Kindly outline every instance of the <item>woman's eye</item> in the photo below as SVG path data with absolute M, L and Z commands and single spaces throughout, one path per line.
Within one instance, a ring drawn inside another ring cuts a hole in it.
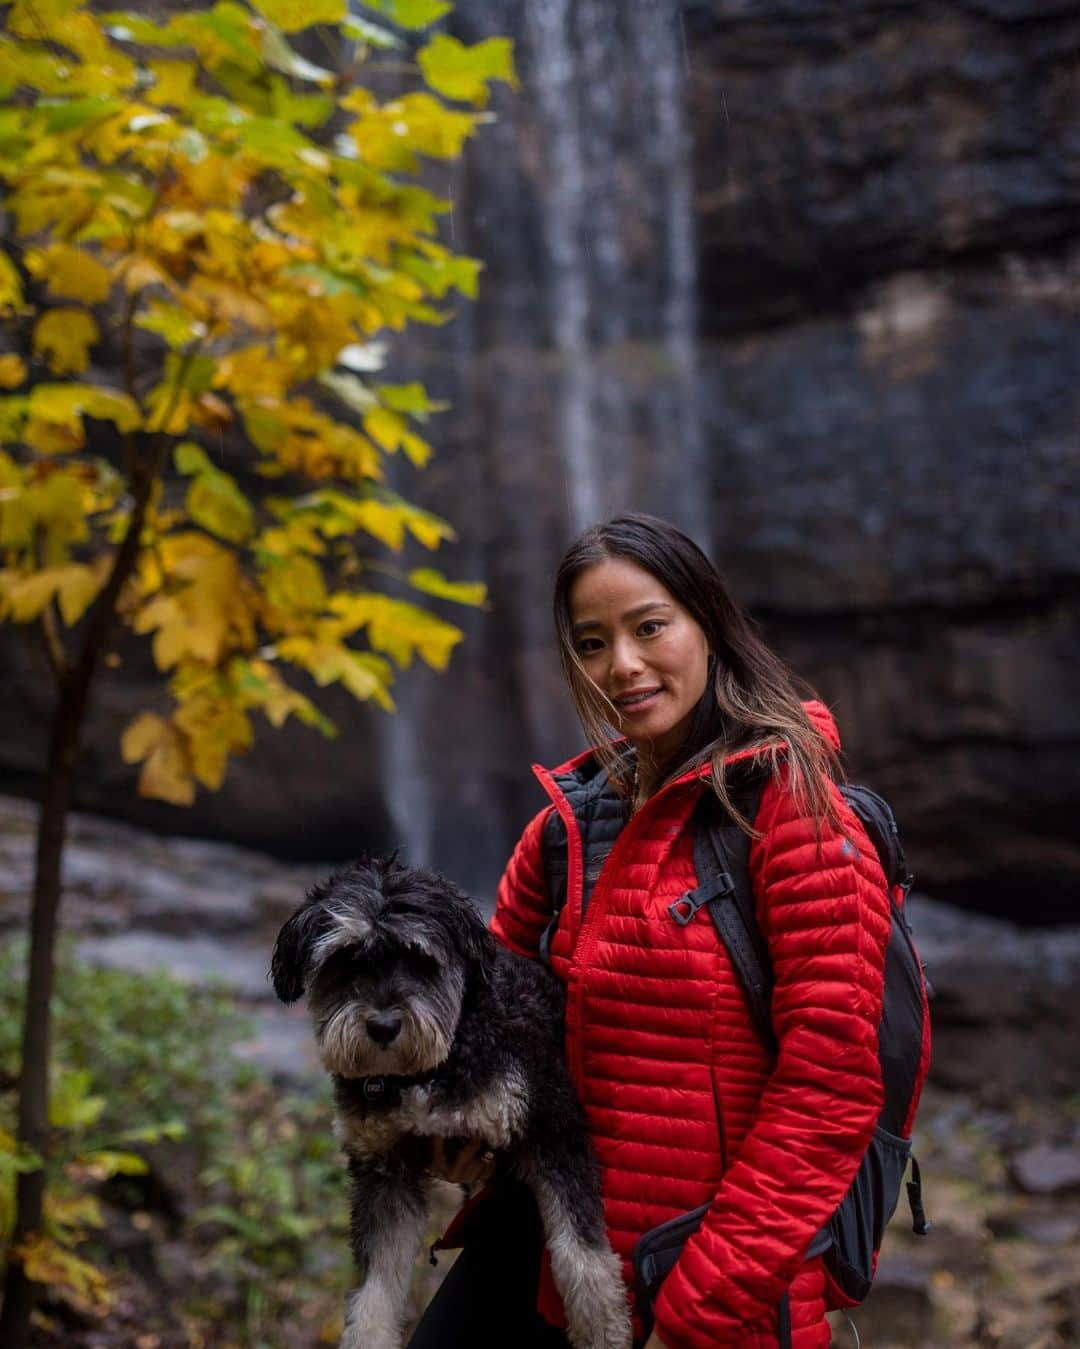
M 648 637 L 655 636 L 664 628 L 665 624 L 660 620 L 647 620 L 639 626 L 638 632 L 640 636 Z
M 594 654 L 602 648 L 602 642 L 597 638 L 586 638 L 579 641 L 577 648 L 579 655 L 585 656 Z

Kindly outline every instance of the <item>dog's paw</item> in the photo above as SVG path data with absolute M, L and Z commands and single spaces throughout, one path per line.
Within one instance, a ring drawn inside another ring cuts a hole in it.
M 622 1279 L 620 1260 L 606 1244 L 602 1248 L 581 1246 L 561 1260 L 552 1252 L 553 1273 L 562 1296 L 568 1320 L 568 1336 L 575 1349 L 632 1349 L 632 1324 L 625 1286 Z
M 350 1294 L 347 1300 L 344 1329 L 337 1349 L 401 1349 L 403 1341 L 401 1326 L 401 1309 L 397 1307 L 386 1288 L 369 1279 L 363 1287 Z

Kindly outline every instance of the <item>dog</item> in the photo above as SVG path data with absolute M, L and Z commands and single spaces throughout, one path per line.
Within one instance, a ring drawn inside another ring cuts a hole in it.
M 563 1300 L 574 1349 L 631 1349 L 630 1309 L 618 1259 L 607 1240 L 595 1156 L 562 1053 L 564 1010 L 561 985 L 543 965 L 498 947 L 472 901 L 449 881 L 429 869 L 404 865 L 395 857 L 352 863 L 315 887 L 277 936 L 270 973 L 276 994 L 286 1004 L 306 996 L 323 1064 L 333 1077 L 336 1133 L 346 1155 L 351 1182 L 351 1247 L 360 1283 L 347 1297 L 345 1325 L 338 1349 L 399 1349 L 414 1260 L 423 1238 L 433 1180 L 428 1170 L 432 1139 L 480 1139 L 534 1192 L 557 1287 Z

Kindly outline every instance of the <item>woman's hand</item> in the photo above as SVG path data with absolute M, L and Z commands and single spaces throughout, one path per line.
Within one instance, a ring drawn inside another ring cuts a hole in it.
M 479 1183 L 485 1183 L 493 1177 L 495 1169 L 495 1154 L 483 1139 L 468 1139 L 448 1160 L 445 1139 L 435 1137 L 432 1141 L 432 1152 L 429 1169 L 436 1178 L 453 1183 L 470 1186 Z
M 655 1330 L 646 1343 L 643 1349 L 667 1349 L 659 1338 Z

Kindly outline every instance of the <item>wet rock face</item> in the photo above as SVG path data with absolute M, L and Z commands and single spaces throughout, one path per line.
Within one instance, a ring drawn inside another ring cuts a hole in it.
M 928 13 L 922 5 L 861 0 L 843 5 L 737 4 L 716 0 L 684 6 L 690 37 L 695 179 L 705 325 L 712 331 L 790 321 L 799 316 L 845 307 L 851 294 L 883 276 L 1010 251 L 1034 253 L 1057 249 L 1075 235 L 1080 192 L 1075 64 L 1080 28 L 1075 8 L 1061 0 L 957 4 Z
M 1080 704 L 1073 693 L 1080 656 L 1080 438 L 1075 373 L 1079 366 L 1080 87 L 1071 71 L 1080 40 L 1076 6 L 1044 0 L 975 0 L 945 8 L 867 0 L 841 5 L 623 0 L 461 0 L 453 23 L 469 43 L 501 30 L 515 36 L 523 93 L 497 92 L 496 116 L 457 171 L 439 167 L 432 183 L 452 198 L 454 242 L 486 261 L 480 298 L 444 330 L 414 335 L 400 355 L 402 377 L 417 375 L 454 409 L 431 428 L 440 452 L 425 475 L 392 484 L 457 523 L 462 541 L 438 560 L 445 573 L 487 580 L 494 607 L 484 613 L 445 612 L 468 632 L 448 674 L 404 673 L 395 720 L 331 697 L 340 739 L 324 744 L 303 728 L 261 733 L 257 749 L 189 813 L 135 801 L 117 749 L 123 724 L 151 699 L 152 672 L 133 649 L 98 692 L 79 799 L 88 808 L 129 812 L 152 827 L 228 837 L 295 857 L 344 857 L 398 845 L 488 896 L 523 824 L 543 803 L 527 764 L 561 761 L 580 746 L 552 646 L 550 577 L 568 539 L 586 522 L 629 508 L 664 514 L 706 544 L 774 644 L 837 712 L 851 773 L 891 799 L 921 886 L 971 908 L 1037 922 L 1067 919 L 1080 889 Z M 42 764 L 49 691 L 43 662 L 18 643 L 0 661 L 7 780 L 32 793 Z

